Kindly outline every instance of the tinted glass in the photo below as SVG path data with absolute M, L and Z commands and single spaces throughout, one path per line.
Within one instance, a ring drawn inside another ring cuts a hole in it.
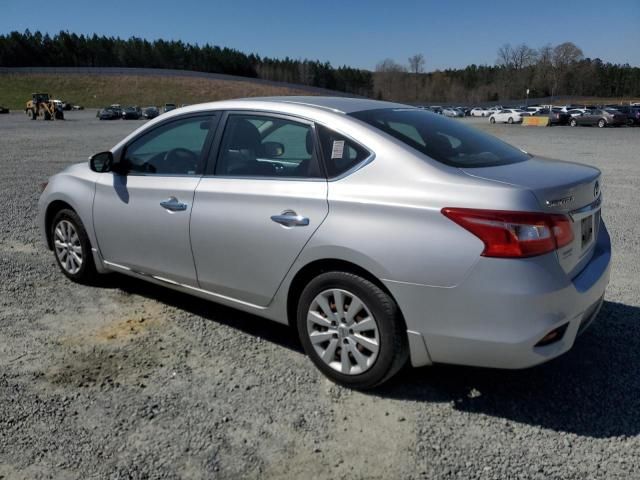
M 318 126 L 318 131 L 323 157 L 327 172 L 329 178 L 334 178 L 346 172 L 370 156 L 369 152 L 361 146 L 342 135 L 334 131 L 322 126 Z M 413 133 L 408 129 L 405 134 L 409 136 Z M 425 113 L 423 110 L 416 110 Z
M 509 164 L 527 160 L 529 156 L 518 149 L 501 141 L 496 138 L 464 125 L 459 122 L 450 120 L 415 109 L 378 109 L 349 114 L 385 132 L 420 152 L 442 163 L 457 167 L 480 167 Z M 414 132 L 410 136 L 409 131 Z M 419 138 L 415 137 L 416 132 Z
M 228 117 L 215 170 L 216 175 L 225 176 L 315 178 L 323 176 L 314 152 L 314 133 L 311 125 L 276 117 L 234 114 Z
M 133 141 L 126 149 L 125 156 L 130 172 L 139 173 L 165 175 L 196 175 L 202 173 L 202 151 L 208 134 L 215 121 L 215 117 L 209 116 L 199 116 L 175 121 L 157 128 Z

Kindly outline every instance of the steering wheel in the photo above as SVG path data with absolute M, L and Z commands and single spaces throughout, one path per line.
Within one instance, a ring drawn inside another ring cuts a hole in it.
M 168 170 L 174 173 L 186 173 L 197 170 L 199 156 L 189 149 L 179 147 L 168 151 L 164 159 L 164 162 Z

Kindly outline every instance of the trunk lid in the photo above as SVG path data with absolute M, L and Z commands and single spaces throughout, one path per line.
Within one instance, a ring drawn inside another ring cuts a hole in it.
M 559 262 L 566 273 L 572 277 L 579 273 L 592 256 L 600 222 L 601 194 L 600 195 L 601 173 L 597 168 L 581 164 L 535 157 L 526 161 L 503 166 L 472 168 L 462 168 L 461 170 L 468 175 L 528 189 L 536 198 L 542 212 L 567 214 L 572 222 L 574 237 L 573 242 L 557 251 Z

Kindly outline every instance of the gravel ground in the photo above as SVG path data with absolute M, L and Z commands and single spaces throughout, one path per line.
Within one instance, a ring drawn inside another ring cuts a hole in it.
M 289 329 L 265 320 L 114 274 L 101 287 L 84 287 L 71 283 L 57 271 L 52 254 L 41 243 L 35 223 L 39 183 L 68 164 L 85 160 L 89 154 L 108 148 L 142 122 L 134 121 L 100 122 L 89 112 L 69 112 L 67 122 L 30 122 L 21 114 L 0 115 L 0 369 L 0 479 L 27 478 L 449 478 L 640 479 L 640 217 L 640 128 L 600 129 L 594 128 L 493 126 L 482 120 L 465 120 L 535 154 L 594 164 L 604 171 L 605 214 L 615 250 L 610 286 L 601 316 L 570 353 L 541 367 L 513 372 L 443 366 L 406 370 L 384 388 L 364 394 L 340 388 L 324 379 L 302 353 Z

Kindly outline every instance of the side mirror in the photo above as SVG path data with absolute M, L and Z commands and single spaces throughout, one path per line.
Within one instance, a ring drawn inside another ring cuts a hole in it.
M 90 169 L 95 172 L 102 173 L 111 171 L 113 164 L 113 154 L 109 151 L 97 153 L 90 157 L 89 162 Z
M 284 144 L 277 142 L 265 142 L 262 144 L 263 150 L 263 154 L 268 158 L 274 158 L 282 156 L 285 152 Z

